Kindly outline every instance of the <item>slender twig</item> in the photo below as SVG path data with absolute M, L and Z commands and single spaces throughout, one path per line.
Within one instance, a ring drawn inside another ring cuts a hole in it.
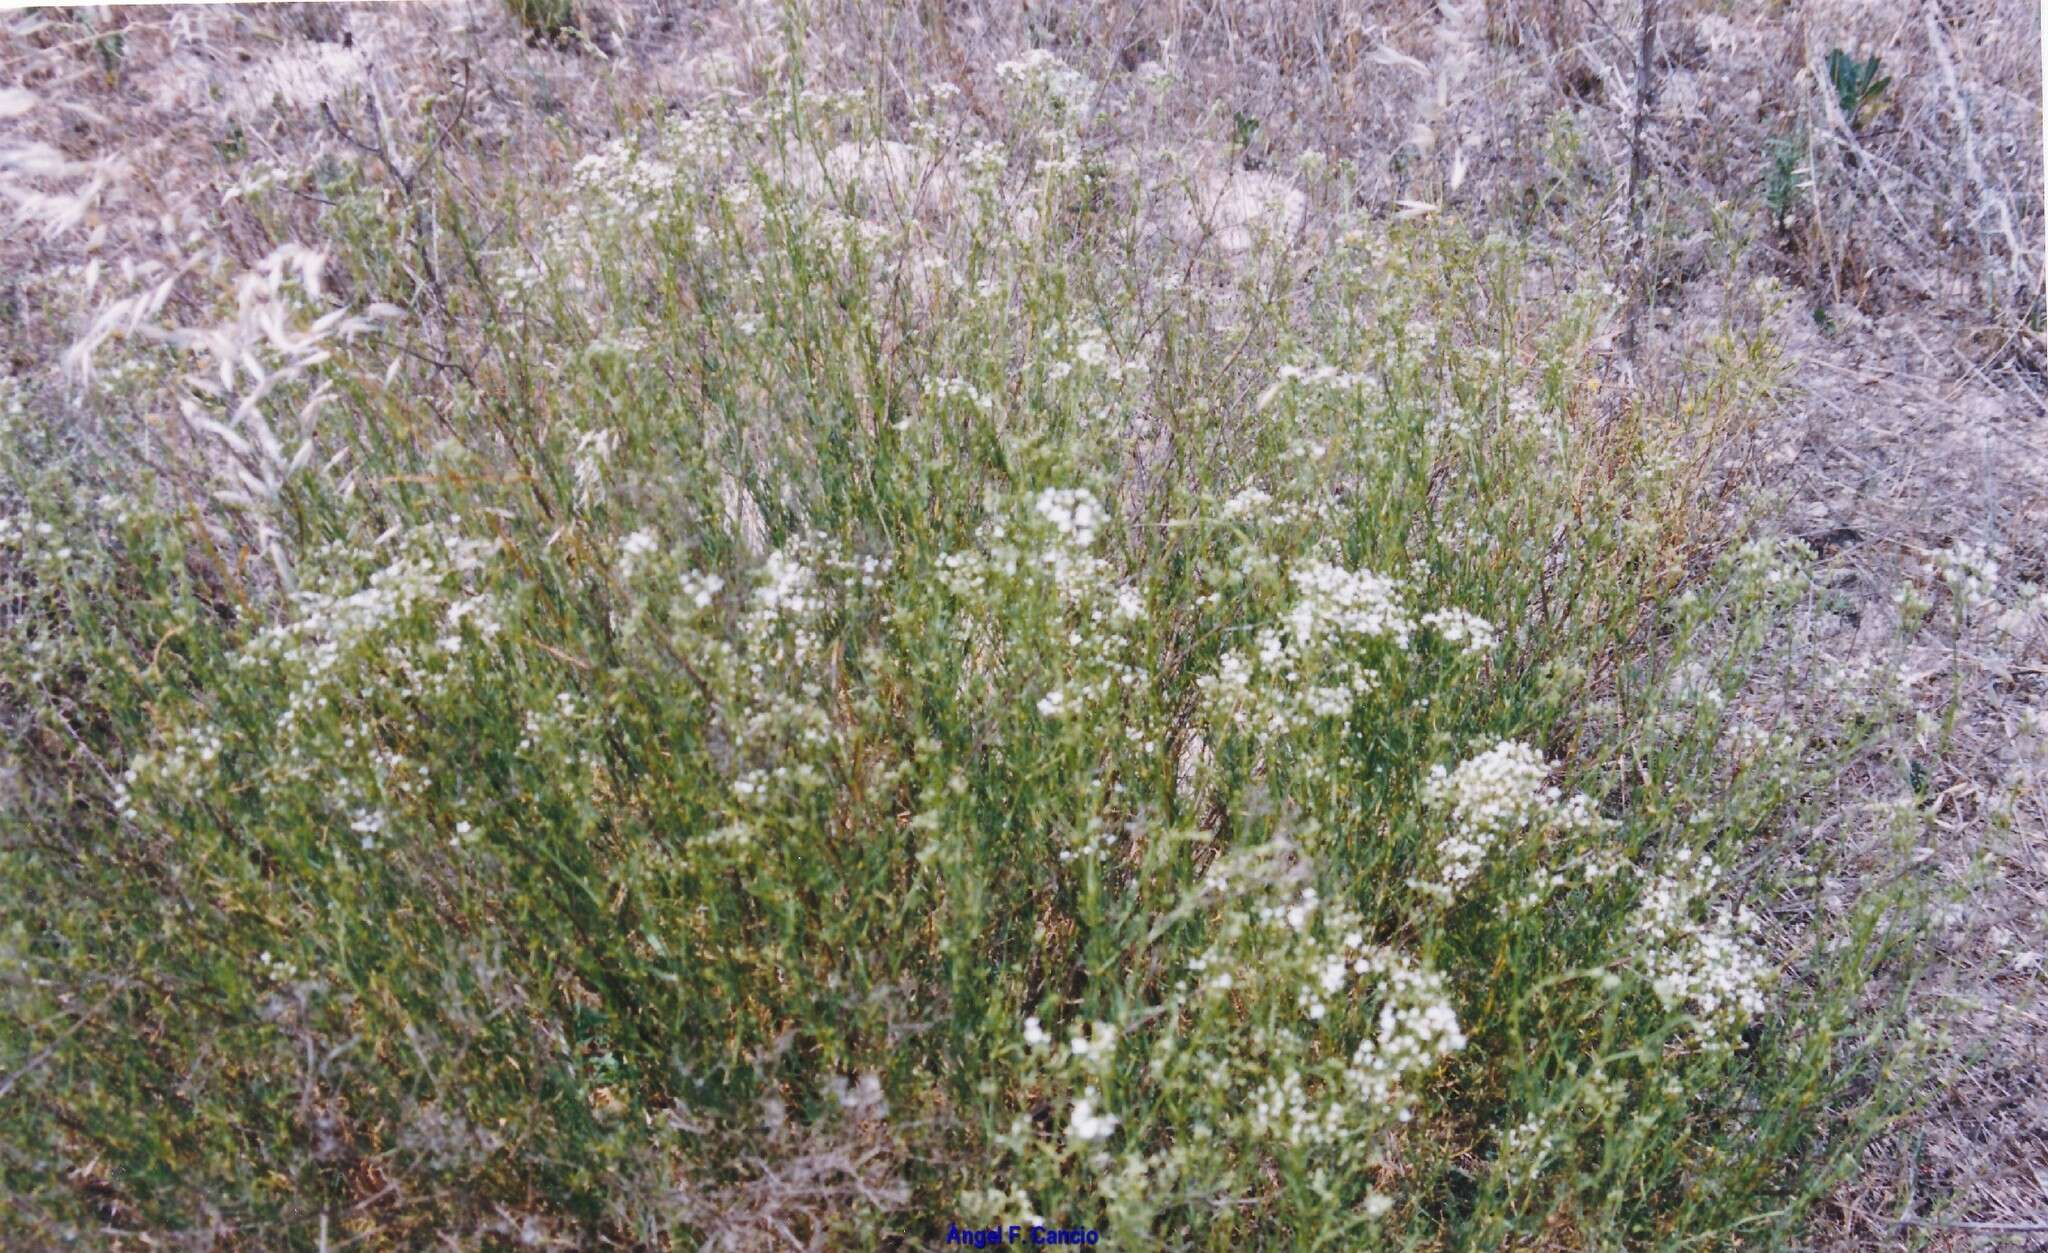
M 0 1081 L 0 1099 L 4 1099 L 22 1080 L 45 1064 L 62 1044 L 76 1034 L 131 985 L 127 980 L 119 980 L 112 991 L 69 1025 L 17 1070 Z
M 2027 254 L 2018 241 L 2010 205 L 1994 188 L 1979 157 L 1970 106 L 1959 81 L 1954 59 L 1932 11 L 1924 13 L 1927 38 L 1943 77 L 1955 116 L 1955 124 L 1961 136 L 1965 170 L 1981 196 L 1996 210 L 2001 232 L 2008 248 L 2010 277 L 2017 279 L 2022 288 L 2031 286 L 2025 273 Z
M 1644 272 L 1645 247 L 1642 190 L 1647 165 L 1646 128 L 1653 97 L 1652 68 L 1656 23 L 1657 0 L 1643 0 L 1635 81 L 1635 100 L 1631 131 L 1628 191 L 1630 234 L 1629 270 L 1633 287 L 1625 331 L 1624 348 L 1631 363 L 1635 361 L 1639 346 L 1641 316 L 1649 295 L 1647 276 Z
M 2048 1219 L 2033 1221 L 2008 1223 L 1952 1221 L 1912 1218 L 1900 1218 L 1892 1221 L 1892 1226 L 1910 1226 L 1936 1229 L 1993 1233 L 2033 1233 L 2048 1232 Z

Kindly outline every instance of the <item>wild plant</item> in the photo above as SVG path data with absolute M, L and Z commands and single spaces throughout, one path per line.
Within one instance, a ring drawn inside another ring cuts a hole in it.
M 437 311 L 394 300 L 409 219 L 331 206 L 325 252 L 283 251 L 222 300 L 227 330 L 162 327 L 163 299 L 118 308 L 91 341 L 98 362 L 154 336 L 172 382 L 203 371 L 176 460 L 138 423 L 106 457 L 71 446 L 48 393 L 8 420 L 1 680 L 24 801 L 5 820 L 4 1178 L 19 1232 L 210 1231 L 267 1245 L 458 1236 L 646 1244 L 774 1232 L 864 1245 L 1023 1220 L 1189 1246 L 1253 1240 L 1333 1247 L 1781 1242 L 1897 1099 L 1870 978 L 1911 936 L 1899 888 L 1791 927 L 1821 869 L 1797 818 L 1840 741 L 1746 731 L 1726 714 L 1772 621 L 1805 593 L 1799 551 L 1703 542 L 1708 458 L 1774 381 L 1768 352 L 1731 336 L 1687 414 L 1608 406 L 1594 359 L 1612 295 L 1523 291 L 1529 247 L 1433 221 L 1383 223 L 1336 208 L 1328 237 L 1225 248 L 1172 235 L 1172 182 L 1138 169 L 1086 196 L 1087 80 L 1036 57 L 1001 76 L 1037 101 L 1014 131 L 929 140 L 880 174 L 828 158 L 886 130 L 867 102 L 804 91 L 662 121 L 587 158 L 563 187 L 506 186 L 526 231 L 463 235 Z M 863 192 L 910 170 L 958 182 L 950 210 Z M 1346 204 L 1338 170 L 1311 194 Z

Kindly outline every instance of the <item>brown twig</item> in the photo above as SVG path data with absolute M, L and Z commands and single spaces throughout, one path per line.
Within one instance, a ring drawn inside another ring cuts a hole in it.
M 1647 167 L 1646 128 L 1653 97 L 1652 67 L 1656 25 L 1657 0 L 1643 0 L 1635 84 L 1635 99 L 1631 133 L 1628 190 L 1630 233 L 1629 269 L 1632 288 L 1624 337 L 1624 350 L 1631 364 L 1636 361 L 1640 340 L 1640 322 L 1649 294 L 1647 276 L 1644 272 L 1645 239 L 1644 235 L 1642 189 Z

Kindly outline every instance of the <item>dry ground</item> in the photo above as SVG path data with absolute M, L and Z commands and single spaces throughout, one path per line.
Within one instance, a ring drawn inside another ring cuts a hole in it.
M 1569 246 L 1590 272 L 1649 295 L 1648 334 L 1634 361 L 1615 351 L 1616 394 L 1653 398 L 1683 391 L 1689 354 L 1758 280 L 1778 283 L 1787 402 L 1760 434 L 1743 484 L 1773 526 L 1807 539 L 1825 559 L 1823 589 L 1789 649 L 1892 675 L 1916 708 L 1854 770 L 1815 827 L 1855 864 L 1886 873 L 1894 801 L 1919 813 L 1916 856 L 1945 887 L 1940 928 L 1915 1004 L 1938 1038 L 1927 1106 L 1841 1190 L 1816 1239 L 1846 1247 L 2048 1241 L 2048 807 L 2041 792 L 2048 731 L 2048 379 L 2042 329 L 2041 9 L 2022 0 L 1909 3 L 1662 4 L 1648 124 L 1644 266 L 1631 268 L 1626 197 L 1639 5 L 1611 0 L 1474 0 L 1465 8 L 1307 0 L 1082 4 L 931 0 L 914 7 L 820 0 L 810 21 L 817 79 L 896 94 L 913 82 L 953 81 L 971 111 L 994 107 L 993 64 L 1030 46 L 1054 47 L 1122 103 L 1096 140 L 1147 160 L 1194 135 L 1236 168 L 1282 181 L 1305 149 L 1356 162 L 1370 213 L 1429 212 Z M 484 3 L 45 12 L 8 16 L 0 54 L 0 185 L 25 211 L 0 244 L 0 311 L 10 372 L 49 371 L 101 299 L 148 288 L 178 260 L 249 247 L 233 201 L 250 171 L 275 166 L 288 181 L 327 158 L 371 163 L 402 185 L 419 135 L 442 133 L 457 178 L 549 177 L 661 102 L 685 108 L 710 93 L 749 90 L 782 53 L 758 12 L 657 0 L 610 0 L 586 10 L 579 39 L 534 45 L 503 7 Z M 1931 559 L 1959 542 L 1984 545 L 2001 565 L 1997 600 L 1958 616 Z M 1858 118 L 1845 118 L 1825 64 L 1833 48 L 1880 58 L 1890 88 Z M 1902 586 L 1931 603 L 1917 630 L 1899 601 Z M 1775 154 L 1786 199 L 1766 204 Z

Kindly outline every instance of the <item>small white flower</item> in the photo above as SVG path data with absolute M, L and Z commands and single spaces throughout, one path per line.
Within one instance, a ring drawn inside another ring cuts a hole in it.
M 1101 505 L 1092 493 L 1084 489 L 1049 488 L 1039 493 L 1034 504 L 1035 512 L 1053 525 L 1061 541 L 1077 549 L 1085 549 L 1092 544 L 1105 518 Z
M 994 68 L 997 81 L 1027 102 L 1043 103 L 1056 122 L 1074 124 L 1085 118 L 1095 86 L 1089 78 L 1064 64 L 1047 49 L 1030 49 L 1018 58 L 1002 61 Z
M 827 1085 L 843 1109 L 856 1118 L 882 1119 L 887 1117 L 889 1109 L 878 1075 L 871 1071 L 860 1075 L 857 1080 L 851 1082 L 845 1077 L 833 1075 Z
M 1421 619 L 1422 625 L 1432 629 L 1447 643 L 1462 645 L 1462 651 L 1469 655 L 1479 655 L 1491 651 L 1498 642 L 1497 630 L 1486 620 L 1461 609 L 1451 608 L 1432 611 L 1424 614 Z
M 680 580 L 683 596 L 696 609 L 707 608 L 724 586 L 724 580 L 714 572 L 700 575 L 685 573 Z
M 653 531 L 642 528 L 626 536 L 622 542 L 620 555 L 617 565 L 621 578 L 629 578 L 643 557 L 657 550 L 658 541 Z
M 377 838 L 386 830 L 387 818 L 381 811 L 364 809 L 355 811 L 351 817 L 350 829 L 360 837 L 360 847 L 366 851 L 376 848 Z
M 2000 564 L 1984 546 L 1964 541 L 1957 541 L 1947 549 L 1934 554 L 1932 564 L 1950 590 L 1952 596 L 1966 609 L 1982 608 L 1995 602 L 2000 572 Z
M 1105 1112 L 1099 1114 L 1096 1107 L 1101 1098 L 1095 1089 L 1089 1088 L 1083 1099 L 1076 1102 L 1073 1108 L 1070 1124 L 1070 1132 L 1075 1139 L 1085 1142 L 1095 1142 L 1105 1140 L 1114 1132 L 1120 1120 L 1116 1117 Z
M 1584 796 L 1564 797 L 1560 789 L 1544 784 L 1550 767 L 1536 748 L 1514 741 L 1506 741 L 1450 770 L 1436 765 L 1423 785 L 1423 799 L 1430 807 L 1446 811 L 1450 827 L 1437 846 L 1441 860 L 1438 887 L 1448 894 L 1456 892 L 1475 877 L 1500 839 L 1525 831 L 1597 832 L 1607 825 Z
M 1112 1056 L 1117 1042 L 1118 1034 L 1117 1029 L 1109 1023 L 1098 1021 L 1091 1026 L 1092 1036 L 1077 1033 L 1070 1039 L 1070 1050 L 1074 1059 L 1085 1064 L 1098 1065 L 1106 1064 Z

